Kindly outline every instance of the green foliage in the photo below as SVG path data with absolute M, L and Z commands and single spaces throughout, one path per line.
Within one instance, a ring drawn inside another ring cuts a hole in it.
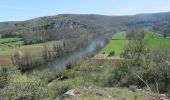
M 64 75 L 68 76 L 65 69 L 63 68 L 59 68 L 55 71 L 50 71 L 49 69 L 39 70 L 41 71 L 37 70 L 35 70 L 30 74 L 33 76 L 37 77 L 43 81 L 43 82 L 48 83 L 60 77 L 60 76 L 64 76 Z
M 50 93 L 46 87 L 45 84 L 41 84 L 44 82 L 39 82 L 41 81 L 37 79 L 33 77 L 33 78 L 28 77 L 25 75 L 20 75 L 16 76 L 15 74 L 15 78 L 11 79 L 10 80 L 8 86 L 4 88 L 5 95 L 8 96 L 5 98 L 12 99 L 10 98 L 24 100 L 40 99 L 45 99 L 50 98 L 50 94 L 48 93 Z
M 54 95 L 58 97 L 59 95 L 59 97 L 63 95 L 62 94 L 70 89 L 75 88 L 81 86 L 85 85 L 84 84 L 84 79 L 83 81 L 82 77 L 77 77 L 75 78 L 63 81 L 59 81 L 52 84 L 54 85 L 50 86 L 50 89 L 54 91 L 53 92 L 56 94 Z
M 149 51 L 145 48 L 142 40 L 134 40 L 129 43 L 129 44 L 123 55 L 123 58 L 126 59 L 122 61 L 119 66 L 115 69 L 114 73 L 117 80 L 118 83 L 119 81 L 119 85 L 124 86 L 124 85 L 127 86 L 131 84 L 136 84 L 138 86 L 143 86 L 138 78 L 132 73 L 134 72 L 138 74 L 140 77 L 142 74 L 143 79 L 147 79 L 148 81 L 152 80 L 152 76 L 150 80 L 150 74 L 152 66 L 151 59 L 151 55 Z
M 9 29 L 5 31 L 1 31 L 0 34 L 0 36 L 3 38 L 21 38 L 21 33 L 16 31 L 15 29 L 10 30 L 11 29 Z M 7 28 L 9 28 L 8 25 Z
M 115 57 L 120 57 L 123 52 L 124 52 L 126 47 L 127 47 L 128 43 L 129 42 L 132 40 L 127 40 L 126 37 L 126 32 L 119 32 L 115 34 L 114 34 L 111 41 L 110 42 L 105 48 L 103 48 L 102 52 L 104 52 L 108 54 L 113 51 L 115 52 L 114 58 Z M 170 40 L 169 38 L 165 38 L 158 34 L 150 31 L 147 29 L 145 29 L 144 32 L 144 37 L 143 41 L 146 48 L 150 49 L 163 48 L 161 47 L 166 48 L 170 48 Z
M 23 41 L 19 38 L 3 38 L 1 39 L 0 37 L 0 50 L 12 49 L 10 48 L 12 48 L 21 46 L 23 43 Z
M 110 63 L 104 63 L 100 65 L 101 64 L 97 64 L 90 61 L 88 61 L 90 62 L 87 61 L 83 62 L 83 63 L 79 69 L 79 67 L 73 70 L 76 70 L 76 73 L 80 75 L 78 76 L 82 76 L 86 83 L 90 83 L 100 86 L 106 86 L 107 82 L 108 82 L 107 79 L 107 78 L 110 73 L 109 74 L 110 70 L 114 67 L 110 65 L 112 64 Z
M 20 41 L 22 39 L 16 38 L 3 38 L 1 39 L 0 40 L 0 44 L 8 43 Z
M 165 38 L 167 38 L 167 36 L 170 36 L 170 28 L 169 27 L 170 23 L 168 22 L 161 22 L 159 23 L 155 25 L 154 24 L 153 30 L 158 32 Z
M 113 34 L 112 40 L 116 40 L 116 39 L 120 40 L 123 39 L 121 40 L 126 39 L 126 32 L 122 31 L 124 32 L 119 32 L 114 35 Z
M 109 53 L 113 51 L 115 52 L 115 55 L 113 56 L 119 57 L 121 53 L 123 53 L 126 46 L 128 42 L 129 41 L 125 40 L 125 34 L 127 33 L 123 32 L 118 32 L 120 33 L 115 33 L 117 34 L 113 35 L 112 39 L 108 45 L 106 45 L 106 47 L 101 51 L 104 52 Z
M 39 78 L 32 76 L 28 76 L 25 74 L 21 74 L 18 70 L 17 71 L 15 67 L 9 67 L 6 71 L 6 72 L 8 76 L 6 77 L 7 83 L 6 81 L 5 88 L 4 86 L 1 90 L 1 98 L 3 98 L 3 100 L 17 99 L 22 100 L 35 100 L 40 99 L 44 100 L 49 99 L 52 97 L 51 92 L 44 83 L 45 82 L 42 82 Z
M 164 47 L 169 48 L 170 48 L 170 39 L 169 38 L 165 38 L 156 33 L 146 30 L 145 31 L 145 38 L 144 39 L 146 44 L 144 45 L 148 48 L 154 49 L 159 48 L 163 48 L 161 47 L 166 48 Z
M 109 52 L 115 51 L 115 56 L 118 56 L 119 57 L 121 53 L 123 53 L 125 47 L 127 43 L 127 41 L 125 40 L 111 40 L 111 41 L 102 51 L 102 52 L 111 53 Z
M 159 90 L 162 91 L 167 92 L 169 87 L 169 81 L 168 81 L 170 76 L 169 71 L 170 70 L 169 63 L 169 55 L 168 50 L 164 51 L 165 50 L 154 51 L 150 50 L 145 47 L 145 42 L 143 39 L 139 40 L 134 39 L 130 41 L 125 51 L 122 55 L 122 56 L 124 59 L 120 61 L 118 65 L 114 68 L 112 70 L 108 78 L 108 83 L 112 83 L 107 85 L 110 86 L 115 86 L 113 85 L 123 86 L 127 86 L 134 85 L 139 87 L 143 87 L 147 86 L 145 82 L 141 81 L 143 80 L 147 82 L 147 84 L 151 85 L 153 87 L 150 87 L 154 90 L 156 89 L 156 85 L 154 84 L 158 83 L 160 86 L 159 85 Z M 140 79 L 141 77 L 142 79 L 142 80 Z
M 154 72 L 156 82 L 160 85 L 159 86 L 160 91 L 165 92 L 170 92 L 170 61 L 169 63 L 170 59 L 170 53 L 168 49 L 162 48 L 161 49 L 157 49 L 153 51 L 153 59 L 154 65 L 153 74 Z
M 68 31 L 66 36 L 65 36 L 63 41 L 64 49 L 66 52 L 71 52 L 77 49 L 79 49 L 85 46 L 87 46 L 91 39 L 91 35 L 89 34 L 87 30 L 79 28 L 76 28 L 67 30 Z
M 0 88 L 4 88 L 8 83 L 8 71 L 7 70 L 9 69 L 5 68 L 0 68 Z

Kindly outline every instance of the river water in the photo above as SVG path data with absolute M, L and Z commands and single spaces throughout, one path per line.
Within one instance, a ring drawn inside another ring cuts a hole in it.
M 50 64 L 45 65 L 38 70 L 43 70 L 44 68 L 51 69 L 49 70 L 54 71 L 58 69 L 59 68 L 67 66 L 65 65 L 72 61 L 78 60 L 82 60 L 82 56 L 83 57 L 89 54 L 92 54 L 97 51 L 98 47 L 103 48 L 105 44 L 105 43 L 104 39 L 96 39 L 92 41 L 88 44 L 89 45 L 85 47 L 75 51 L 69 54 L 64 57 L 61 57 L 56 59 L 52 62 L 48 63 Z

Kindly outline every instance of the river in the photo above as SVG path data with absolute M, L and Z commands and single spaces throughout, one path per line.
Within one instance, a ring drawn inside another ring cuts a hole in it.
M 58 58 L 51 62 L 45 65 L 44 65 L 37 70 L 43 70 L 45 68 L 50 70 L 53 71 L 57 70 L 59 68 L 67 66 L 65 65 L 72 61 L 78 60 L 82 60 L 82 57 L 87 56 L 85 55 L 91 54 L 97 51 L 99 45 L 102 49 L 104 47 L 105 43 L 104 39 L 94 39 L 96 40 L 92 40 L 88 45 L 88 46 L 85 47 L 75 51 L 69 54 L 64 57 L 62 57 Z

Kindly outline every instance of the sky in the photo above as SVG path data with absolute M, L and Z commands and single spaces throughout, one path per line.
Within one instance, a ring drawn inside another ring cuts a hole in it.
M 1 0 L 0 3 L 0 22 L 5 21 L 19 21 L 26 20 L 38 17 L 54 15 L 61 14 L 93 14 L 112 15 L 131 15 L 143 13 L 149 13 L 166 12 L 170 11 L 170 0 Z

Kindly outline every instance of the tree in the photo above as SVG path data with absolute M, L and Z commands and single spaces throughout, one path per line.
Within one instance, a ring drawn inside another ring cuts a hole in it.
M 165 34 L 164 32 L 163 37 L 166 38 L 167 36 L 166 32 Z
M 161 91 L 165 92 L 170 91 L 170 90 L 168 90 L 170 86 L 170 54 L 168 50 L 163 48 L 161 49 L 154 50 L 153 55 L 153 60 L 155 64 L 155 72 L 154 70 L 155 74 L 154 72 L 157 81 L 160 85 L 160 87 Z
M 140 39 L 143 39 L 144 37 L 144 29 L 132 29 L 134 30 L 129 30 L 126 34 L 126 39 L 130 39 L 130 40 L 135 38 L 138 39 L 136 38 Z
M 135 38 L 134 39 L 130 41 L 125 51 L 122 55 L 122 57 L 125 59 L 121 61 L 118 66 L 114 71 L 115 76 L 116 80 L 115 82 L 119 82 L 117 83 L 122 86 L 127 86 L 135 84 L 136 85 L 140 87 L 146 86 L 145 85 L 145 84 L 140 82 L 142 81 L 140 80 L 133 74 L 134 72 L 141 77 L 142 77 L 143 80 L 152 81 L 153 79 L 153 78 L 151 74 L 153 73 L 150 73 L 152 68 L 152 60 L 150 51 L 144 47 L 144 43 L 143 39 L 139 39 Z

